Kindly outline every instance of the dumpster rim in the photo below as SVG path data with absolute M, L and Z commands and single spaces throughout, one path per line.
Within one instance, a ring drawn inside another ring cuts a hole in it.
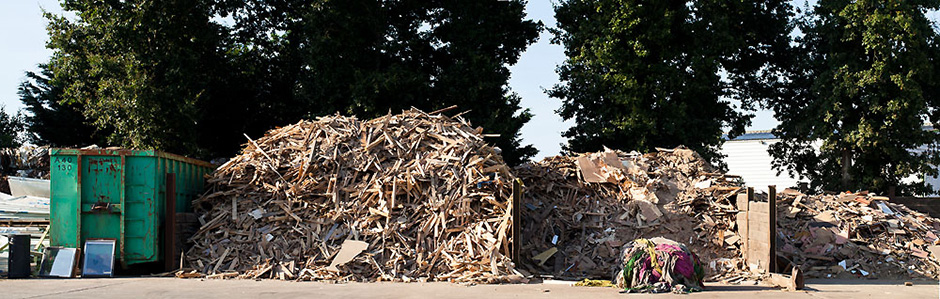
M 121 149 L 82 149 L 60 148 L 54 148 L 50 150 L 50 156 L 55 155 L 88 155 L 111 156 L 129 156 L 160 157 L 183 162 L 212 169 L 216 168 L 218 166 L 208 162 L 171 153 L 155 150 L 143 150 Z

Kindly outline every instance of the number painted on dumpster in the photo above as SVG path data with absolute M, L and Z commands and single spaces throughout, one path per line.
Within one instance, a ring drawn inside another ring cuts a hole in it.
M 57 170 L 64 171 L 69 174 L 73 169 L 74 165 L 74 157 L 55 157 L 54 162 L 54 166 Z

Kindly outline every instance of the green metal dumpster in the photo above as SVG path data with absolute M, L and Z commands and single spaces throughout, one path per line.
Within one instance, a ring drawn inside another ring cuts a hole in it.
M 116 257 L 123 268 L 136 264 L 161 261 L 163 257 L 162 236 L 167 195 L 167 177 L 175 178 L 175 203 L 175 212 L 191 212 L 191 201 L 203 191 L 205 175 L 213 170 L 214 166 L 206 162 L 158 151 L 114 149 L 51 149 L 50 154 L 51 181 L 50 186 L 50 243 L 54 246 L 80 248 L 87 239 L 115 239 L 117 243 Z

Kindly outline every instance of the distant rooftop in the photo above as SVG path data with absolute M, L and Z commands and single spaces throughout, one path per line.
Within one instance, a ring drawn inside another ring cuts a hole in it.
M 726 141 L 737 141 L 758 140 L 762 140 L 779 139 L 778 137 L 774 136 L 771 130 L 756 130 L 752 131 L 747 131 L 743 134 L 733 139 L 729 139 L 727 134 L 722 134 L 722 139 Z M 929 123 L 925 123 L 922 128 L 926 131 L 931 131 L 936 129 Z
M 770 130 L 757 130 L 753 131 L 748 131 L 743 134 L 732 139 L 728 138 L 727 134 L 722 134 L 722 139 L 726 141 L 739 141 L 754 140 L 758 140 L 777 139 L 777 137 L 773 135 Z

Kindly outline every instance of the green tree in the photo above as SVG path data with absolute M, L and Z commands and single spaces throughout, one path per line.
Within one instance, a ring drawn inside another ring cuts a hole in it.
M 15 114 L 9 114 L 5 111 L 5 107 L 0 106 L 0 148 L 4 148 L 19 147 L 23 142 L 23 134 L 25 127 L 22 114 L 19 113 Z
M 216 66 L 224 64 L 222 51 L 223 27 L 211 21 L 211 2 L 200 0 L 124 1 L 64 0 L 62 7 L 77 14 L 74 19 L 48 14 L 50 40 L 47 46 L 55 51 L 50 65 L 56 81 L 64 83 L 64 104 L 78 106 L 96 127 L 111 133 L 108 137 L 109 143 L 134 148 L 150 148 L 201 156 L 206 152 L 199 139 L 200 133 L 199 126 L 204 109 L 212 109 L 203 104 L 212 96 L 212 87 L 217 85 L 220 69 Z
M 40 64 L 40 73 L 26 72 L 27 79 L 18 87 L 18 94 L 28 113 L 23 118 L 28 140 L 36 145 L 48 145 L 60 147 L 85 146 L 91 144 L 105 145 L 100 133 L 87 120 L 78 106 L 64 102 L 63 93 L 65 84 L 52 81 L 53 74 L 48 64 Z
M 720 161 L 715 147 L 721 144 L 723 131 L 728 128 L 730 137 L 741 135 L 753 116 L 747 112 L 763 101 L 779 96 L 780 74 L 789 58 L 792 8 L 787 1 L 777 0 L 752 1 L 684 0 L 655 1 L 643 0 L 618 1 L 612 0 L 565 0 L 554 8 L 558 25 L 553 42 L 564 46 L 567 59 L 558 69 L 561 83 L 548 90 L 549 95 L 563 101 L 558 113 L 565 119 L 574 119 L 574 126 L 563 134 L 570 139 L 564 149 L 572 152 L 595 151 L 604 146 L 625 150 L 649 151 L 656 147 L 688 146 L 714 162 Z
M 536 153 L 532 145 L 520 146 L 519 131 L 532 115 L 519 107 L 519 97 L 508 89 L 509 65 L 516 63 L 521 52 L 537 38 L 542 25 L 525 18 L 523 1 L 468 1 L 448 0 L 426 1 L 405 0 L 399 1 L 364 0 L 330 1 L 244 1 L 220 1 L 219 12 L 234 19 L 233 33 L 238 44 L 248 45 L 243 57 L 252 62 L 264 84 L 258 90 L 264 104 L 258 111 L 268 111 L 280 124 L 337 112 L 367 118 L 380 116 L 414 106 L 429 111 L 455 105 L 470 112 L 464 115 L 472 124 L 484 127 L 487 133 L 501 134 L 492 141 L 504 150 L 504 157 L 510 163 L 519 163 Z
M 938 95 L 938 66 L 939 52 L 937 32 L 925 15 L 926 11 L 940 9 L 940 1 L 821 0 L 799 23 L 804 36 L 798 40 L 802 54 L 794 65 L 790 95 L 773 102 L 772 107 L 780 124 L 774 132 L 784 140 L 771 147 L 775 168 L 808 178 L 816 189 L 831 190 L 868 190 L 884 192 L 895 186 L 901 194 L 925 192 L 927 187 L 923 182 L 905 183 L 902 179 L 911 175 L 924 174 L 935 175 L 940 158 L 937 146 L 940 136 L 936 130 L 923 130 L 925 120 L 935 125 L 940 119 L 940 98 L 931 95 Z
M 532 115 L 519 107 L 519 97 L 508 89 L 509 65 L 514 64 L 523 50 L 537 38 L 541 25 L 525 18 L 523 1 L 479 1 L 285 0 L 281 1 L 235 0 L 107 1 L 67 0 L 62 7 L 78 14 L 74 19 L 49 15 L 50 48 L 56 50 L 51 64 L 55 82 L 63 82 L 64 103 L 79 107 L 96 128 L 109 132 L 109 142 L 123 146 L 160 149 L 200 156 L 233 154 L 244 140 L 241 133 L 256 135 L 273 127 L 336 112 L 368 119 L 414 106 L 429 111 L 457 104 L 471 122 L 501 136 L 492 141 L 503 149 L 506 160 L 515 164 L 535 154 L 534 147 L 519 145 L 519 129 Z M 227 25 L 214 22 L 220 16 Z

